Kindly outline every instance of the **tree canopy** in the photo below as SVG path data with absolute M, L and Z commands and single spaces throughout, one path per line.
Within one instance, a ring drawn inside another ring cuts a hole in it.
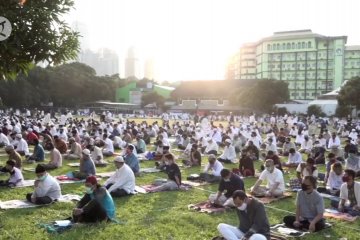
M 85 64 L 79 63 L 72 63 L 53 67 L 44 68 L 36 67 L 30 71 L 28 75 L 21 74 L 13 81 L 0 80 L 0 95 L 5 106 L 18 107 L 36 107 L 43 103 L 53 102 L 54 106 L 65 107 L 73 107 L 80 103 L 89 102 L 100 100 L 106 100 L 113 101 L 115 97 L 115 90 L 119 83 L 120 79 L 116 76 L 96 76 L 95 70 Z
M 9 20 L 12 26 L 12 32 L 9 38 L 0 42 L 0 79 L 15 79 L 18 73 L 27 73 L 36 64 L 44 61 L 50 64 L 58 64 L 63 63 L 68 60 L 76 59 L 79 48 L 78 33 L 72 30 L 64 20 L 63 16 L 69 12 L 74 4 L 74 0 L 51 0 L 46 1 L 36 0 L 1 0 L 0 5 L 1 15 Z
M 352 106 L 358 108 L 356 109 L 360 109 L 360 100 L 359 96 L 360 88 L 360 77 L 356 77 L 346 82 L 346 83 L 341 89 L 338 96 L 339 105 L 344 106 Z
M 141 106 L 143 107 L 149 104 L 156 104 L 157 107 L 162 108 L 164 107 L 165 100 L 166 99 L 157 93 L 155 92 L 149 92 L 144 94 L 143 94 L 141 98 Z
M 236 95 L 229 98 L 233 99 L 236 98 L 235 102 L 237 102 L 240 106 L 260 111 L 269 112 L 273 109 L 274 104 L 284 102 L 289 100 L 289 94 L 288 85 L 286 82 L 278 80 L 261 80 L 254 85 L 248 88 L 241 89 L 234 94 Z

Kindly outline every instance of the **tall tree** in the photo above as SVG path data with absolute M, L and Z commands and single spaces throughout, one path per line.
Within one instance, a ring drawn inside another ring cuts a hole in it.
M 346 82 L 346 83 L 341 89 L 338 96 L 339 105 L 346 106 L 351 106 L 357 108 L 355 109 L 360 109 L 360 100 L 359 96 L 360 88 L 360 77 L 356 77 Z
M 286 82 L 278 80 L 260 80 L 253 86 L 249 88 L 243 89 L 238 92 L 237 95 L 238 104 L 244 107 L 251 108 L 255 110 L 267 112 L 271 111 L 275 103 L 281 103 L 289 100 L 289 94 L 288 85 Z
M 63 16 L 68 13 L 74 4 L 74 0 L 49 0 L 45 1 L 39 0 L 0 0 L 0 11 L 1 15 L 9 20 L 12 26 L 12 31 L 10 36 L 5 40 L 0 42 L 0 78 L 5 79 L 14 79 L 19 72 L 26 73 L 37 63 L 44 61 L 50 64 L 59 64 L 72 59 L 76 59 L 79 48 L 78 33 L 72 30 L 64 20 Z

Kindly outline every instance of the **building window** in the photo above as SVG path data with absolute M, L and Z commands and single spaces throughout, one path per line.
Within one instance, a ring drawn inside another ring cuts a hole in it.
M 309 41 L 308 44 L 308 48 L 311 48 L 311 41 Z
M 267 50 L 270 51 L 271 51 L 271 45 L 269 43 L 267 46 Z
M 274 42 L 273 46 L 273 50 L 276 50 L 276 44 Z
M 286 50 L 286 44 L 284 42 L 282 45 L 282 50 Z
M 280 44 L 278 42 L 277 46 L 277 50 L 281 50 Z
M 295 49 L 295 44 L 296 43 L 292 42 L 292 49 Z
M 301 46 L 299 45 L 301 45 L 298 41 L 297 46 L 297 47 L 295 48 L 300 49 Z
M 287 48 L 288 50 L 292 48 L 291 47 L 290 43 L 287 43 Z
M 305 42 L 302 42 L 302 46 L 303 50 L 305 47 L 306 49 Z

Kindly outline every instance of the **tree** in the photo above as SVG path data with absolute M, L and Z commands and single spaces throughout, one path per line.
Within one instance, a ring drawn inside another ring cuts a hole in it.
M 281 103 L 289 100 L 289 94 L 288 85 L 286 82 L 278 80 L 261 80 L 253 86 L 249 88 L 242 89 L 238 91 L 238 104 L 244 107 L 251 108 L 255 110 L 261 111 L 268 112 L 272 111 L 273 105 L 277 103 Z
M 351 113 L 351 107 L 349 106 L 347 106 L 339 104 L 338 105 L 336 109 L 335 116 L 340 117 L 348 117 Z
M 360 100 L 359 96 L 360 88 L 360 77 L 356 77 L 346 82 L 346 83 L 341 89 L 337 98 L 338 99 L 339 105 L 346 106 L 351 106 L 357 108 L 355 109 L 360 109 Z
M 149 92 L 144 94 L 143 93 L 141 100 L 141 106 L 143 107 L 149 104 L 156 104 L 157 107 L 162 108 L 164 107 L 165 99 L 164 97 L 155 92 Z
M 316 105 L 309 105 L 307 111 L 307 115 L 309 116 L 313 115 L 319 117 L 325 116 L 325 115 L 322 110 L 320 106 Z
M 15 79 L 18 73 L 26 73 L 38 63 L 43 61 L 52 64 L 56 65 L 72 59 L 76 59 L 79 48 L 78 33 L 72 30 L 64 20 L 63 16 L 68 13 L 74 4 L 74 0 L 49 0 L 45 1 L 35 0 L 30 1 L 22 0 L 2 0 L 0 3 L 1 15 L 7 18 L 10 22 L 12 26 L 12 32 L 8 39 L 0 42 L 0 78 L 5 79 Z

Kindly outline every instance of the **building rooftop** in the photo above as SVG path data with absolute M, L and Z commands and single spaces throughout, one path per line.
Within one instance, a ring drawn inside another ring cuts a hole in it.
M 347 46 L 346 45 L 345 50 L 360 50 L 360 45 L 350 45 L 352 46 Z

